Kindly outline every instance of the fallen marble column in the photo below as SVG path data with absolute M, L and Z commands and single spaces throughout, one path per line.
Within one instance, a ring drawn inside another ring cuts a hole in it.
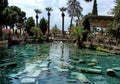
M 89 68 L 77 67 L 77 70 L 83 72 L 92 73 L 101 74 L 103 72 L 99 69 L 93 69 Z

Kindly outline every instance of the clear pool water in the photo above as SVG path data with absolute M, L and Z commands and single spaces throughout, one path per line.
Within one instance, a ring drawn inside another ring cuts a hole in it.
M 3 48 L 4 49 L 0 49 L 0 61 L 6 60 L 6 62 L 13 61 L 17 63 L 17 67 L 5 68 L 0 68 L 0 84 L 64 84 L 85 84 L 75 78 L 70 79 L 72 78 L 71 77 L 70 73 L 73 72 L 80 72 L 75 69 L 69 70 L 67 66 L 71 64 L 70 60 L 72 60 L 72 57 L 76 56 L 78 60 L 79 59 L 82 59 L 87 60 L 96 59 L 98 62 L 97 66 L 102 70 L 102 74 L 98 74 L 88 73 L 83 72 L 83 73 L 91 82 L 91 84 L 120 84 L 120 71 L 118 71 L 115 73 L 119 76 L 117 77 L 111 77 L 106 75 L 106 70 L 110 68 L 119 67 L 120 67 L 120 56 L 118 55 L 112 55 L 107 53 L 89 50 L 87 49 L 78 49 L 71 45 L 55 42 L 57 43 L 47 44 L 32 44 L 28 45 L 14 46 L 9 49 Z M 81 64 L 79 63 L 76 64 L 72 66 L 90 68 L 95 68 L 93 67 L 88 67 L 86 63 Z M 28 83 L 21 83 L 23 82 L 25 78 L 29 78 L 36 79 L 32 81 L 34 82 Z M 16 76 L 18 73 L 23 73 L 19 75 L 21 76 Z M 47 63 L 49 64 L 47 65 L 49 66 L 45 67 Z M 73 80 L 71 83 L 70 80 Z M 32 74 L 30 73 L 34 73 L 34 75 Z M 36 72 L 37 70 L 38 72 L 38 73 Z M 43 67 L 44 65 L 44 69 Z

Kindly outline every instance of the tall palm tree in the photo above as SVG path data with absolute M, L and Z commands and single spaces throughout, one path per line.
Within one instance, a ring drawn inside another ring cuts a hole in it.
M 48 15 L 47 13 L 48 17 L 48 34 L 49 36 L 50 28 L 50 11 L 54 11 L 53 10 L 51 7 L 46 7 L 48 8 L 45 8 L 47 12 L 48 10 Z
M 36 14 L 36 25 L 38 28 L 38 18 L 39 18 L 38 14 L 42 13 L 40 9 L 34 9 L 34 10 Z
M 68 0 L 67 6 L 68 5 L 67 9 L 68 13 L 71 18 L 70 27 L 71 29 L 72 25 L 73 17 L 77 17 L 79 19 L 81 15 L 82 17 L 81 10 L 82 12 L 82 7 L 80 6 L 80 2 L 76 0 Z
M 61 16 L 62 14 L 62 35 L 64 35 L 64 16 L 65 16 L 64 12 L 65 12 L 67 8 L 63 7 L 62 7 L 60 8 L 59 8 L 62 13 Z

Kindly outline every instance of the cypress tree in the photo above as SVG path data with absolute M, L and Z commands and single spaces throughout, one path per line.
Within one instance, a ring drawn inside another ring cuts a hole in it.
M 98 15 L 97 6 L 97 0 L 94 0 L 93 8 L 92 13 L 94 15 Z
M 43 34 L 44 36 L 47 30 L 47 23 L 44 17 L 40 20 L 39 27 L 40 27 Z

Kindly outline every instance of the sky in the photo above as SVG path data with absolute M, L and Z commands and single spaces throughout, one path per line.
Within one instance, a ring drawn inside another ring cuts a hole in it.
M 47 11 L 44 9 L 47 7 L 52 7 L 53 9 L 52 13 L 51 11 L 50 24 L 50 28 L 51 28 L 56 24 L 59 29 L 62 29 L 62 20 L 61 13 L 59 9 L 59 8 L 63 7 L 67 7 L 67 1 L 69 0 L 8 0 L 9 6 L 13 5 L 15 6 L 19 6 L 17 7 L 21 8 L 21 10 L 26 12 L 26 16 L 28 17 L 32 17 L 31 16 L 35 19 L 35 15 L 36 15 L 34 11 L 34 9 L 39 9 L 43 12 L 40 14 L 39 15 L 39 21 L 43 16 L 46 20 L 47 18 Z M 114 9 L 115 3 L 114 1 L 116 0 L 97 0 L 98 10 L 98 15 L 106 15 L 111 16 L 110 12 L 113 7 Z M 91 13 L 93 6 L 93 2 L 86 3 L 84 0 L 77 0 L 79 1 L 81 6 L 83 9 L 82 14 L 85 15 L 89 13 Z M 67 13 L 66 11 L 65 13 L 65 30 L 67 30 L 70 24 L 70 18 L 68 14 Z

